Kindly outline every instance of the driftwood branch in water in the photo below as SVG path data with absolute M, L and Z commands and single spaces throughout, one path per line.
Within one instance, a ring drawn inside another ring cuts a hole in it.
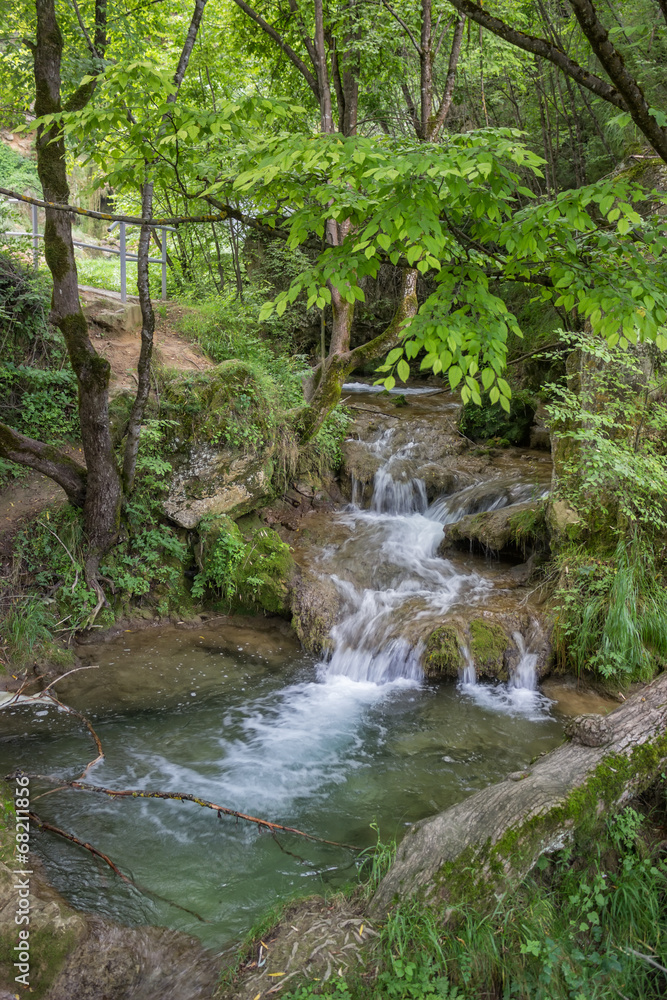
M 26 774 L 30 779 L 59 784 L 59 789 L 69 788 L 106 795 L 112 798 L 146 798 L 192 802 L 202 807 L 217 812 L 218 816 L 227 815 L 251 823 L 268 830 L 272 833 L 279 832 L 295 834 L 311 841 L 359 852 L 361 848 L 348 844 L 325 839 L 299 830 L 295 828 L 257 818 L 187 793 L 134 789 L 112 789 L 76 780 L 68 782 L 51 776 L 32 774 Z M 9 775 L 7 779 L 11 780 L 16 775 Z
M 97 751 L 97 756 L 87 764 L 83 771 L 78 777 L 80 779 L 84 778 L 93 766 L 105 758 L 104 751 L 100 739 L 90 721 L 83 714 L 60 701 L 50 690 L 53 686 L 65 677 L 81 670 L 90 669 L 97 669 L 96 665 L 77 667 L 57 678 L 35 695 L 27 696 L 22 695 L 24 684 L 15 696 L 2 704 L 0 708 L 6 708 L 18 705 L 53 705 L 66 713 L 79 719 L 88 730 L 95 744 Z
M 573 726 L 572 741 L 558 747 L 533 766 L 475 794 L 433 818 L 414 825 L 400 844 L 393 866 L 380 885 L 371 905 L 371 913 L 386 913 L 395 898 L 405 898 L 420 892 L 431 904 L 446 901 L 454 904 L 472 899 L 479 901 L 516 883 L 531 869 L 540 855 L 561 848 L 576 827 L 594 824 L 603 814 L 615 811 L 658 779 L 667 759 L 667 671 L 607 716 L 585 716 Z
M 43 820 L 31 811 L 29 815 L 31 821 L 41 829 L 51 832 L 83 848 L 106 863 L 120 879 L 132 886 L 142 893 L 156 898 L 193 916 L 202 923 L 209 923 L 201 915 L 140 885 L 123 873 L 120 869 L 111 859 L 88 842 L 81 840 L 72 834 Z

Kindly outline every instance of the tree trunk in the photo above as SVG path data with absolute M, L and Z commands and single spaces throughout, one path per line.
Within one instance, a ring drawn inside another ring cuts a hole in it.
M 137 369 L 138 386 L 129 421 L 124 455 L 123 472 L 123 484 L 126 494 L 130 493 L 134 483 L 140 436 L 144 413 L 150 390 L 150 369 L 152 356 L 155 319 L 150 293 L 149 270 L 148 262 L 151 228 L 146 225 L 141 227 L 138 250 L 138 288 L 142 317 L 141 346 Z M 146 179 L 142 191 L 142 218 L 152 218 L 153 182 Z
M 399 847 L 394 865 L 380 885 L 371 905 L 371 913 L 384 914 L 396 899 L 422 893 L 425 900 L 432 903 L 491 898 L 525 876 L 541 854 L 560 848 L 571 836 L 574 827 L 595 823 L 604 813 L 614 811 L 658 779 L 667 759 L 667 673 L 663 673 L 652 683 L 606 717 L 584 716 L 570 724 L 573 738 L 524 771 L 475 794 L 442 813 L 411 828 Z
M 87 324 L 79 303 L 77 271 L 72 240 L 71 217 L 68 213 L 47 208 L 44 237 L 45 257 L 53 278 L 52 321 L 63 333 L 71 364 L 78 382 L 81 435 L 87 470 L 87 483 L 84 511 L 88 551 L 86 574 L 88 582 L 94 586 L 100 558 L 116 538 L 119 522 L 122 490 L 111 439 L 108 414 L 109 363 L 96 353 L 88 336 Z M 63 41 L 55 13 L 54 0 L 36 0 L 37 22 L 37 41 L 33 49 L 36 92 L 35 112 L 38 117 L 61 111 L 61 64 Z M 67 204 L 69 196 L 66 169 L 64 137 L 56 124 L 49 128 L 39 127 L 37 139 L 37 166 L 45 200 Z
M 300 443 L 305 443 L 317 433 L 328 413 L 339 401 L 344 380 L 354 369 L 384 355 L 403 339 L 406 326 L 416 313 L 418 308 L 416 289 L 418 272 L 414 269 L 404 269 L 402 279 L 401 296 L 396 310 L 387 328 L 377 337 L 353 350 L 349 350 L 349 333 L 347 342 L 348 349 L 335 352 L 331 350 L 324 363 L 317 366 L 310 377 L 304 392 L 307 404 L 292 411 L 292 425 Z
M 0 424 L 0 457 L 35 470 L 52 479 L 60 485 L 73 505 L 80 508 L 84 507 L 86 496 L 86 471 L 64 453 L 53 447 L 25 436 L 4 424 Z

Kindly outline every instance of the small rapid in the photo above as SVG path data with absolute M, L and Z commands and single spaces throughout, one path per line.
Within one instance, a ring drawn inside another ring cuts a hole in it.
M 417 442 L 408 440 L 394 446 L 394 427 L 379 428 L 364 445 L 379 461 L 367 510 L 361 507 L 363 491 L 352 477 L 352 503 L 337 519 L 351 531 L 343 545 L 330 549 L 319 570 L 336 584 L 342 601 L 340 620 L 331 633 L 333 648 L 330 656 L 320 669 L 321 678 L 342 676 L 358 682 L 370 682 L 380 685 L 402 680 L 416 684 L 423 679 L 422 658 L 424 646 L 421 636 L 436 627 L 457 606 L 481 605 L 493 588 L 493 580 L 478 567 L 462 566 L 437 555 L 446 527 L 468 514 L 494 510 L 545 495 L 545 488 L 533 482 L 521 482 L 507 477 L 478 482 L 428 504 L 426 482 L 411 474 L 409 460 Z M 520 662 L 508 685 L 488 698 L 488 706 L 534 713 L 548 709 L 548 699 L 535 695 L 537 655 L 526 651 L 523 635 L 514 636 L 520 651 Z M 460 678 L 463 693 L 481 697 L 487 686 L 477 688 L 474 665 L 469 648 L 462 649 L 465 663 Z M 532 692 L 529 698 L 519 692 Z
M 514 638 L 520 654 L 508 684 L 478 683 L 470 650 L 458 684 L 425 684 L 422 666 L 425 636 L 462 609 L 486 607 L 504 587 L 502 567 L 475 554 L 439 555 L 446 527 L 464 513 L 512 504 L 544 488 L 526 476 L 495 476 L 434 499 L 418 470 L 419 441 L 401 412 L 402 431 L 379 423 L 363 443 L 377 460 L 370 497 L 357 489 L 348 508 L 314 514 L 294 543 L 295 556 L 308 573 L 332 583 L 340 605 L 328 655 L 318 659 L 303 652 L 287 624 L 277 619 L 203 622 L 190 631 L 163 624 L 143 632 L 129 633 L 80 653 L 84 664 L 99 666 L 65 679 L 58 689 L 61 699 L 93 720 L 106 754 L 89 778 L 101 786 L 185 791 L 231 808 L 362 848 L 374 843 L 373 820 L 379 824 L 384 839 L 401 838 L 405 829 L 509 773 L 558 742 L 563 731 L 556 710 L 536 687 L 536 653 L 520 632 Z M 189 805 L 144 798 L 118 800 L 51 788 L 38 804 L 41 818 L 93 844 L 161 898 L 146 897 L 102 872 L 76 846 L 41 832 L 31 845 L 43 860 L 53 885 L 75 904 L 127 923 L 152 923 L 184 929 L 215 948 L 246 933 L 251 923 L 278 900 L 340 886 L 355 875 L 351 854 L 335 846 L 283 840 L 282 854 L 271 836 Z M 18 707 L 5 711 L 0 742 L 0 768 L 58 776 L 79 774 L 90 756 L 89 735 L 62 713 Z M 453 408 L 441 395 L 429 403 L 437 417 Z M 167 905 L 166 898 L 198 912 L 205 922 Z M 426 400 L 428 393 L 413 393 L 411 401 Z

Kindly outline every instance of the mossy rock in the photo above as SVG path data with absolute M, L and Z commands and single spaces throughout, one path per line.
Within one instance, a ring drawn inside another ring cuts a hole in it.
M 247 541 L 249 552 L 238 574 L 239 593 L 243 600 L 250 600 L 251 604 L 258 605 L 267 612 L 283 615 L 290 615 L 290 605 L 291 582 L 295 573 L 295 565 L 290 548 L 275 531 L 267 527 L 262 527 L 253 531 Z
M 508 677 L 505 654 L 509 646 L 514 646 L 513 641 L 499 624 L 488 622 L 478 618 L 471 621 L 469 625 L 470 644 L 470 651 L 478 677 L 496 679 L 506 681 Z
M 522 556 L 524 559 L 529 552 L 548 549 L 550 533 L 546 517 L 546 505 L 544 500 L 513 504 L 497 510 L 492 510 L 464 516 L 456 523 L 446 528 L 445 545 L 454 545 L 488 553 L 492 552 L 511 557 Z
M 290 600 L 291 582 L 295 572 L 295 566 L 290 547 L 274 530 L 265 526 L 253 527 L 244 535 L 239 526 L 229 516 L 221 515 L 204 520 L 200 526 L 199 542 L 195 547 L 195 555 L 200 573 L 195 582 L 195 596 L 201 596 L 205 586 L 215 592 L 222 600 L 227 610 L 242 611 L 262 609 L 266 612 L 285 615 L 290 614 Z
M 332 580 L 305 573 L 295 583 L 292 593 L 292 625 L 299 639 L 306 650 L 317 656 L 332 649 L 331 630 L 336 623 L 342 599 Z
M 188 373 L 162 372 L 161 400 L 163 415 L 176 423 L 170 436 L 172 444 L 176 449 L 184 444 L 204 441 L 241 450 L 254 449 L 267 444 L 275 423 L 276 405 L 265 384 L 250 364 L 239 360 L 228 360 L 204 372 Z
M 464 667 L 465 663 L 462 647 L 466 642 L 460 630 L 452 624 L 446 624 L 434 630 L 428 638 L 423 659 L 423 666 L 426 677 L 433 679 L 449 678 L 454 679 L 458 678 L 460 670 Z

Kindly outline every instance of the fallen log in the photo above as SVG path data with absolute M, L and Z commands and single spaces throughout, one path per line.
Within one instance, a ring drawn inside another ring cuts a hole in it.
M 427 903 L 455 905 L 502 893 L 529 872 L 541 854 L 560 849 L 571 838 L 574 828 L 593 829 L 604 815 L 615 811 L 658 779 L 667 762 L 667 672 L 663 674 L 607 716 L 583 716 L 566 727 L 570 739 L 524 771 L 475 794 L 433 818 L 414 825 L 399 846 L 393 866 L 378 887 L 369 911 L 376 916 L 387 912 L 394 902 L 417 895 Z

